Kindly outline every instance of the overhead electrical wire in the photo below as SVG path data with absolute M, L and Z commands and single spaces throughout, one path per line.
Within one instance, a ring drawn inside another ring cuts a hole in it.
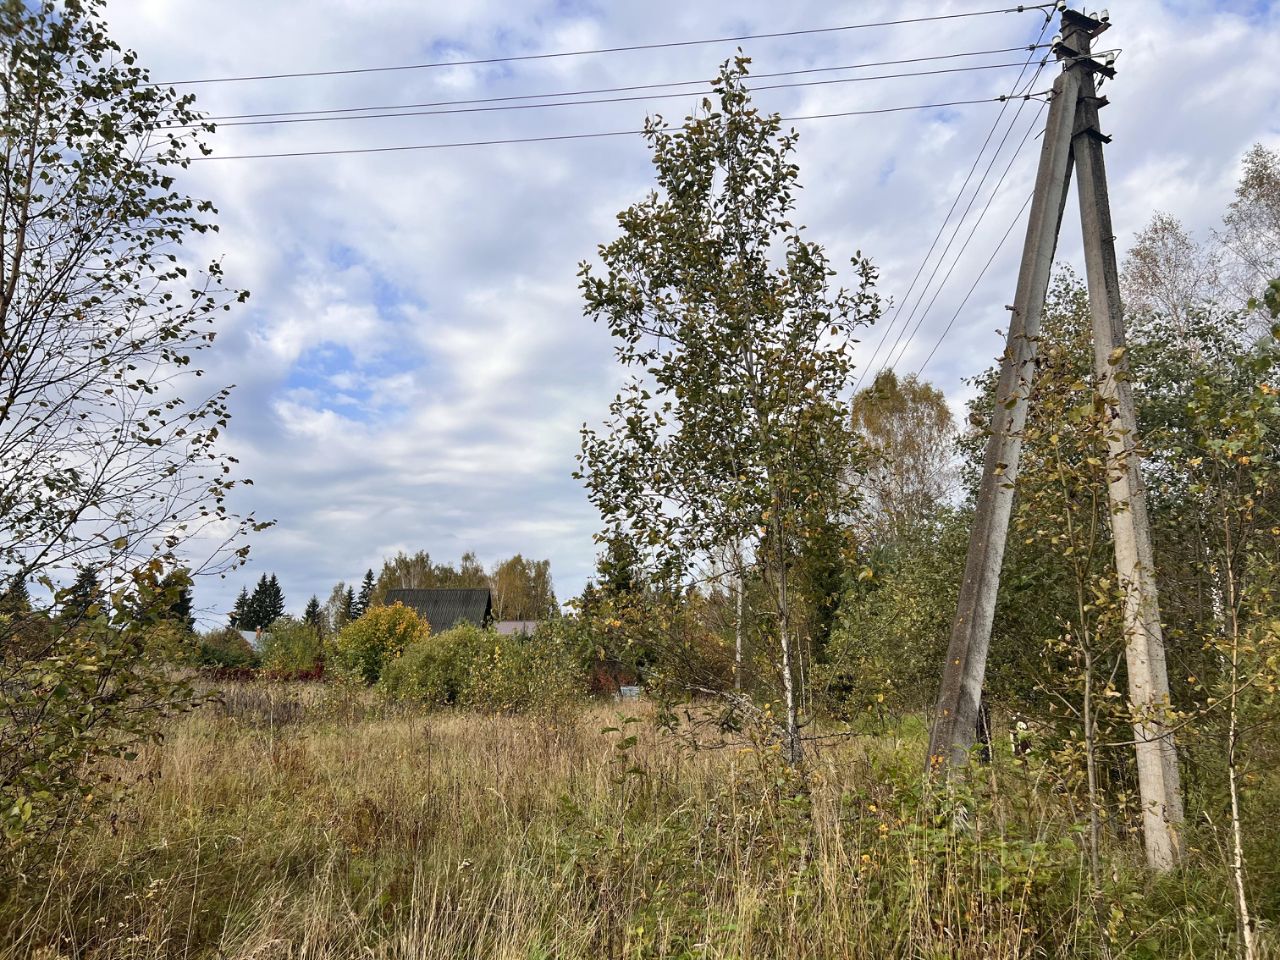
M 744 41 L 818 35 L 908 24 L 944 21 L 974 17 L 1043 10 L 1055 7 L 1055 3 L 1023 4 L 1001 8 L 849 24 L 836 26 L 686 40 L 672 41 L 532 54 L 523 54 L 484 58 L 369 67 L 186 79 L 151 84 L 155 86 L 171 86 L 351 75 L 531 61 L 657 49 L 666 49 Z
M 226 160 L 267 159 L 299 157 L 387 153 L 484 146 L 635 136 L 646 132 L 640 129 L 624 130 L 450 142 L 379 147 L 363 147 L 231 155 L 209 155 L 186 158 L 191 162 Z M 780 118 L 784 123 L 844 117 L 878 115 L 909 111 L 1003 102 L 1011 98 L 1006 95 L 995 97 L 823 113 Z M 1037 99 L 1039 94 L 1018 95 L 1026 99 Z
M 928 250 L 916 270 L 906 292 L 883 331 L 870 358 L 862 367 L 854 387 L 855 392 L 860 389 L 867 373 L 871 369 L 903 312 L 961 200 L 964 196 L 992 139 L 999 128 L 1006 112 L 1010 100 L 1006 99 L 986 135 L 980 148 L 933 239 Z M 1027 59 L 1013 85 L 1015 93 L 1024 74 L 1034 60 L 1035 50 L 1039 49 L 1051 20 L 1047 15 L 1035 44 L 1030 45 L 1031 55 Z M 1044 65 L 1042 60 L 1040 67 L 1024 88 L 1024 92 L 1030 90 Z M 990 169 L 990 164 L 974 190 L 974 197 L 979 192 Z M 890 349 L 890 356 L 897 345 L 897 340 Z M 1016 121 L 1016 115 L 1010 123 L 1009 131 Z M 999 147 L 993 155 L 992 164 L 999 151 Z M 955 231 L 958 231 L 963 218 L 956 225 Z M 917 306 L 925 294 L 922 290 Z M 906 324 L 910 324 L 912 318 L 908 315 Z
M 901 362 L 910 344 L 918 333 L 941 292 L 946 286 L 981 224 L 985 218 L 1014 164 L 1031 137 L 1031 133 L 1037 129 L 1039 119 L 1044 109 L 1042 105 L 1031 122 L 996 183 L 968 234 L 956 258 L 951 264 L 925 310 L 902 345 L 897 357 L 890 363 L 886 357 L 886 364 L 892 368 Z M 891 349 L 890 358 L 894 354 Z M 946 255 L 944 250 L 943 259 Z
M 643 90 L 707 85 L 709 80 L 705 77 L 693 80 L 640 84 L 532 94 L 517 94 L 482 98 L 443 100 L 403 104 L 388 104 L 368 106 L 236 114 L 206 117 L 204 122 L 218 122 L 278 117 L 313 116 L 335 114 L 403 110 L 444 106 L 458 106 L 507 102 L 523 100 L 587 96 L 608 93 L 625 93 Z M 756 80 L 928 62 L 1042 49 L 1050 45 L 1045 44 L 1019 45 L 1019 46 L 890 60 L 872 61 L 862 63 L 769 72 L 753 72 L 750 77 Z
M 438 106 L 465 106 L 489 104 L 504 104 L 518 100 L 538 100 L 566 97 L 594 96 L 598 93 L 628 93 L 639 90 L 665 90 L 669 87 L 705 87 L 710 82 L 705 77 L 688 81 L 670 81 L 662 83 L 634 83 L 619 87 L 597 87 L 592 90 L 569 90 L 550 93 L 513 93 L 507 96 L 484 97 L 468 100 L 432 100 L 411 104 L 387 104 L 371 106 L 351 106 L 314 110 L 278 110 L 261 113 L 207 116 L 200 123 L 174 124 L 174 128 L 193 127 L 206 123 L 215 123 L 230 126 L 234 120 L 248 120 L 301 117 L 308 118 L 342 114 L 363 114 L 391 110 L 413 110 Z M 750 79 L 772 79 L 780 77 L 801 77 L 816 73 L 835 73 L 840 71 L 887 67 L 941 60 L 953 60 L 970 56 L 984 56 L 1044 48 L 1047 44 L 1024 44 L 993 50 L 977 50 L 963 54 L 938 54 L 931 56 L 914 56 L 900 60 L 877 60 L 837 67 L 812 67 L 796 70 L 776 70 L 770 73 L 752 73 Z M 926 76 L 922 73 L 892 74 L 892 77 Z M 992 67 L 984 63 L 983 70 Z
M 216 122 L 218 127 L 231 127 L 273 125 L 428 116 L 436 116 L 580 106 L 679 98 L 694 95 L 689 91 L 589 99 L 552 101 L 533 103 L 504 104 L 395 112 L 352 114 L 332 116 L 290 117 Z M 752 92 L 820 86 L 872 81 L 911 78 L 1009 68 L 1024 65 L 1019 62 L 945 68 L 927 71 L 912 71 L 894 74 L 881 74 L 749 86 Z M 203 126 L 203 122 L 167 128 L 176 129 Z
M 1029 194 L 1014 217 L 990 256 L 979 272 L 955 311 L 923 361 L 914 373 L 917 378 L 921 375 L 950 331 L 979 284 L 1003 248 L 1014 228 L 1018 224 L 1034 197 L 1034 190 Z
M 951 235 L 916 302 L 882 364 L 881 370 L 894 367 L 924 321 L 953 272 L 995 196 L 1034 129 L 1036 121 L 1032 121 L 1010 158 L 965 242 L 961 245 L 956 257 L 913 327 L 912 322 L 949 254 L 1014 128 L 1027 101 L 1023 100 L 1020 104 L 1004 134 L 989 161 L 962 214 L 956 222 Z M 1034 84 L 1039 75 L 1038 71 L 1029 83 Z M 899 356 L 894 359 L 895 351 Z

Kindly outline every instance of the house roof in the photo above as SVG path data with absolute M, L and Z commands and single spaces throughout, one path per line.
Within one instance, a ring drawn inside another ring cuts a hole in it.
M 465 620 L 477 626 L 486 626 L 492 618 L 491 591 L 486 588 L 473 589 L 457 588 L 435 588 L 431 589 L 392 589 L 387 592 L 385 602 L 388 606 L 398 603 L 411 608 L 428 623 L 433 633 L 439 633 L 449 629 Z

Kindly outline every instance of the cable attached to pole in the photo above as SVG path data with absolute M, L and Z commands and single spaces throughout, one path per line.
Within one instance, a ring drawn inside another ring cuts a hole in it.
M 484 58 L 369 67 L 185 79 L 150 84 L 154 86 L 173 86 L 350 75 L 522 62 L 657 49 L 666 49 L 755 40 L 817 35 L 902 25 L 953 20 L 974 17 L 1025 12 L 1053 7 L 1052 2 L 1038 5 L 1010 7 L 891 20 L 856 23 L 837 26 L 642 44 Z

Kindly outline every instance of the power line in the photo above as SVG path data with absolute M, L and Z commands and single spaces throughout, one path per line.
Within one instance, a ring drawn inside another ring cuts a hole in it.
M 902 330 L 882 365 L 881 369 L 895 367 L 901 360 L 912 340 L 920 329 L 941 292 L 946 287 L 968 244 L 972 239 L 998 193 L 1001 186 L 1036 127 L 1040 111 L 1038 111 L 1009 160 L 959 251 L 920 317 L 904 340 L 903 337 L 924 297 L 923 292 Z M 928 290 L 946 258 L 993 167 L 1026 102 L 1025 100 L 1020 105 L 986 169 L 963 214 L 957 222 L 951 238 L 944 249 L 925 286 L 925 291 Z M 892 359 L 896 350 L 898 354 L 897 359 Z M 1031 82 L 1035 82 L 1035 76 Z M 901 342 L 901 350 L 898 349 Z
M 443 100 L 404 104 L 388 104 L 368 106 L 288 111 L 278 111 L 205 117 L 205 122 L 218 122 L 253 119 L 401 110 L 446 106 L 458 106 L 508 102 L 522 100 L 586 96 L 609 93 L 621 93 L 681 86 L 705 86 L 710 82 L 704 77 L 694 80 L 664 82 L 533 94 L 520 94 L 482 98 Z M 1049 44 L 1034 44 L 1002 48 L 854 64 L 750 74 L 755 79 L 766 79 L 887 66 L 892 66 L 1006 53 L 1046 48 Z
M 987 148 L 1000 125 L 1008 105 L 1007 99 L 993 122 L 961 186 L 957 192 L 924 257 L 917 268 L 902 300 L 896 309 L 890 322 L 886 324 L 879 340 L 869 360 L 864 364 L 855 384 L 855 392 L 859 389 L 867 373 L 875 362 L 886 342 L 890 333 L 902 315 L 905 304 L 909 302 L 919 280 L 973 177 Z M 1035 44 L 1030 45 L 1031 55 L 1027 59 L 1018 77 L 1014 82 L 1014 91 L 1021 81 L 1022 77 L 1034 58 L 1035 50 L 1039 48 L 1051 21 L 1047 16 Z M 975 190 L 976 195 L 990 170 L 990 165 Z M 1040 71 L 1038 70 L 1025 89 L 1029 91 Z M 897 346 L 896 340 L 894 346 L 890 348 L 890 355 Z M 911 319 L 909 315 L 905 323 L 910 324 Z M 955 229 L 959 230 L 959 222 Z
M 1039 10 L 1055 7 L 1053 2 L 957 13 L 858 23 L 829 27 L 653 43 L 463 60 L 444 61 L 384 66 L 176 80 L 151 85 L 169 86 L 349 75 L 531 61 L 656 49 L 666 49 L 752 40 L 783 38 L 834 33 L 865 29 Z
M 1014 228 L 1018 224 L 1034 196 L 1033 190 L 1022 205 L 972 284 L 928 354 L 915 373 L 917 377 L 922 373 L 951 329 L 979 284 L 1003 248 Z
M 385 153 L 471 147 L 632 136 L 643 134 L 646 130 L 627 130 L 551 135 L 380 147 L 348 148 L 218 156 L 212 155 L 185 158 L 191 162 L 225 160 L 268 159 L 298 157 Z M 780 118 L 784 123 L 844 117 L 876 115 L 918 110 L 937 109 L 978 104 L 1003 102 L 1011 98 L 1007 94 L 998 97 L 826 113 Z M 1038 99 L 1041 94 L 1024 94 L 1025 99 Z
M 910 344 L 922 327 L 925 320 L 951 276 L 987 214 L 999 192 L 1000 188 L 1029 139 L 1032 132 L 1037 128 L 1039 119 L 1043 111 L 1043 105 L 1036 114 L 993 189 L 978 217 L 961 247 L 961 252 L 952 263 L 941 283 L 935 291 L 933 297 L 908 337 L 891 366 L 895 366 L 901 362 Z
M 282 117 L 275 119 L 242 120 L 218 123 L 219 127 L 259 126 L 357 120 L 398 118 L 420 116 L 436 116 L 567 107 L 678 98 L 694 95 L 692 91 L 588 99 L 551 101 L 535 103 L 509 103 L 483 106 L 451 107 L 446 109 L 414 110 L 399 112 L 348 114 L 334 116 Z M 873 75 L 756 85 L 749 87 L 752 92 L 940 75 L 1009 68 L 1024 65 L 1018 62 L 947 68 L 935 70 Z M 165 129 L 178 129 L 204 126 L 203 122 L 176 126 Z

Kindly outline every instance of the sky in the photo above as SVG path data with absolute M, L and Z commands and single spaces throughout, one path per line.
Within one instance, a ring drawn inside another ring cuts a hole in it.
M 616 215 L 651 189 L 652 169 L 644 140 L 631 136 L 361 154 L 194 162 L 179 186 L 218 207 L 221 230 L 191 244 L 192 255 L 220 258 L 230 282 L 253 296 L 227 317 L 203 365 L 214 383 L 235 383 L 225 447 L 253 480 L 232 505 L 276 524 L 253 537 L 248 567 L 196 587 L 204 625 L 220 623 L 236 592 L 268 571 L 278 574 L 291 613 L 402 549 L 453 562 L 469 549 L 488 565 L 517 553 L 549 560 L 561 600 L 580 592 L 594 565 L 597 519 L 573 473 L 581 425 L 600 422 L 622 378 L 606 330 L 583 315 L 577 265 L 618 234 Z M 891 309 L 856 349 L 869 379 L 887 358 L 901 375 L 922 370 L 958 407 L 968 396 L 964 382 L 996 357 L 1013 288 L 1043 119 L 1038 100 L 795 121 L 802 189 L 796 219 L 843 270 L 858 249 L 876 261 Z M 111 0 L 106 14 L 113 34 L 161 82 L 484 59 L 816 29 L 997 9 L 999 0 L 816 3 L 535 0 L 221 0 Z M 1219 224 L 1245 151 L 1256 141 L 1280 148 L 1280 3 L 1254 0 L 1111 0 L 1112 25 L 1094 48 L 1121 50 L 1102 116 L 1117 242 L 1121 252 L 1156 210 L 1172 214 L 1202 238 Z M 709 79 L 740 44 L 758 75 L 1027 46 L 1041 36 L 1045 15 L 1029 11 L 656 49 L 330 76 L 183 85 L 211 116 L 480 99 Z M 654 113 L 679 123 L 700 101 L 699 87 L 685 86 L 676 97 L 546 108 L 221 128 L 212 140 L 215 156 L 416 145 L 636 130 Z M 757 105 L 788 117 L 992 98 L 1016 89 L 1047 90 L 1055 68 L 1033 77 L 1025 51 L 755 80 L 753 86 L 822 79 L 842 82 L 757 91 Z M 1058 257 L 1082 263 L 1075 199 L 1069 200 Z M 988 64 L 1016 66 L 854 82 L 845 78 Z

